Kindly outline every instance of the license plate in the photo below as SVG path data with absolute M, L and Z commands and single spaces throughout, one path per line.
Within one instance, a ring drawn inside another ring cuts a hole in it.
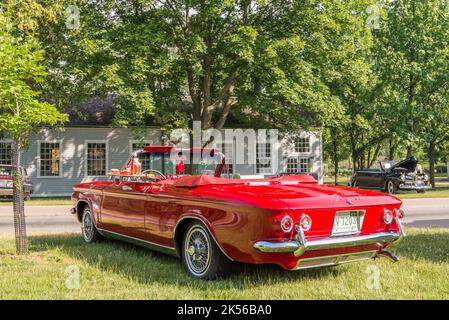
M 365 212 L 364 210 L 355 210 L 351 211 L 342 211 L 336 212 L 332 231 L 332 235 L 347 235 L 359 233 L 362 225 Z

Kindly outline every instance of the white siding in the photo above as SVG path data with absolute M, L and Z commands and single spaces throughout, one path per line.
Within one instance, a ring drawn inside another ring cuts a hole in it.
M 131 129 L 99 127 L 67 127 L 61 131 L 42 130 L 37 134 L 30 137 L 29 148 L 24 152 L 23 163 L 34 186 L 33 196 L 66 196 L 72 193 L 73 185 L 81 182 L 105 179 L 105 177 L 86 177 L 86 141 L 105 141 L 107 145 L 107 168 L 121 168 L 130 155 L 132 142 L 135 138 Z M 39 177 L 37 171 L 39 158 L 38 141 L 57 141 L 61 143 L 60 149 L 61 155 L 61 167 L 62 171 L 60 177 Z M 302 131 L 301 135 L 310 135 L 310 153 L 302 156 L 310 156 L 312 170 L 322 182 L 322 144 L 320 135 Z M 273 168 L 273 175 L 283 171 L 283 159 L 294 154 L 294 146 L 288 144 L 284 140 L 278 154 L 277 168 Z M 161 132 L 158 128 L 148 128 L 144 140 L 153 145 L 162 145 Z M 256 171 L 255 165 L 234 164 L 234 172 L 243 175 L 254 175 Z M 277 155 L 273 151 L 273 156 Z
M 29 144 L 29 148 L 24 152 L 23 159 L 23 163 L 33 184 L 34 191 L 33 196 L 55 196 L 70 195 L 74 184 L 86 181 L 99 180 L 104 179 L 104 177 L 86 177 L 86 159 L 85 155 L 86 141 L 106 141 L 108 146 L 107 153 L 107 168 L 121 168 L 130 155 L 130 142 L 133 138 L 131 129 L 98 127 L 99 128 L 85 127 L 67 127 L 62 131 L 42 130 L 37 134 L 30 137 Z M 61 142 L 61 165 L 62 171 L 60 177 L 38 177 L 38 141 L 54 141 L 57 140 Z M 148 128 L 145 139 L 155 144 L 161 144 L 161 136 L 160 131 L 156 128 Z

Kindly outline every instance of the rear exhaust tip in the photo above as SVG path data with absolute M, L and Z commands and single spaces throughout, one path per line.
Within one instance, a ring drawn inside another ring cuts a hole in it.
M 385 250 L 380 250 L 377 254 L 377 256 L 381 257 L 388 258 L 394 263 L 399 261 L 400 259 L 396 255 L 389 251 Z

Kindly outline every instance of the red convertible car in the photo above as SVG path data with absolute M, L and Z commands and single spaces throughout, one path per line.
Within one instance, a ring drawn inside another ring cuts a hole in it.
M 284 176 L 257 180 L 229 179 L 224 156 L 217 150 L 176 150 L 172 147 L 158 147 L 152 146 L 136 152 L 122 170 L 111 170 L 109 180 L 76 184 L 72 198 L 75 204 L 72 210 L 81 224 L 83 238 L 88 244 L 104 237 L 121 239 L 180 256 L 187 271 L 196 278 L 209 279 L 225 274 L 231 261 L 258 264 L 276 264 L 288 270 L 294 270 L 334 265 L 379 257 L 389 257 L 393 262 L 399 259 L 386 248 L 404 237 L 402 222 L 404 216 L 400 200 L 392 196 L 372 191 L 320 185 L 309 175 Z M 185 159 L 199 154 L 203 156 L 198 164 L 189 165 Z M 174 151 L 179 157 L 171 157 Z

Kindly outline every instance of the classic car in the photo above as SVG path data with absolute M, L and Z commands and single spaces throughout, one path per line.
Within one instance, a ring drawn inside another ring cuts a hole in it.
M 386 192 L 390 194 L 395 194 L 399 190 L 414 190 L 420 193 L 424 193 L 429 187 L 430 189 L 428 176 L 423 173 L 421 169 L 417 170 L 418 166 L 418 161 L 416 157 L 413 156 L 409 158 L 401 161 L 385 161 L 379 162 L 378 168 L 357 170 L 350 180 L 349 185 L 354 188 L 361 188 L 374 189 Z
M 14 169 L 12 165 L 0 165 L 0 196 L 13 197 L 13 169 Z M 31 182 L 24 168 L 21 166 L 22 174 L 25 178 L 24 184 L 23 186 L 24 190 L 25 200 L 29 199 L 33 189 Z
M 405 237 L 402 222 L 404 216 L 400 200 L 392 196 L 367 190 L 318 185 L 316 180 L 308 175 L 293 175 L 259 179 L 225 179 L 227 167 L 224 156 L 218 150 L 202 151 L 200 164 L 189 165 L 185 159 L 200 151 L 192 149 L 173 152 L 173 147 L 163 147 L 149 146 L 135 153 L 121 170 L 112 170 L 109 180 L 75 184 L 72 198 L 74 205 L 71 211 L 80 222 L 84 241 L 90 244 L 105 237 L 119 239 L 162 251 L 180 257 L 188 273 L 196 278 L 211 279 L 227 273 L 231 262 L 259 264 L 276 264 L 288 270 L 295 270 L 334 265 L 385 256 L 394 262 L 399 259 L 386 248 Z M 182 154 L 179 160 L 169 154 Z

